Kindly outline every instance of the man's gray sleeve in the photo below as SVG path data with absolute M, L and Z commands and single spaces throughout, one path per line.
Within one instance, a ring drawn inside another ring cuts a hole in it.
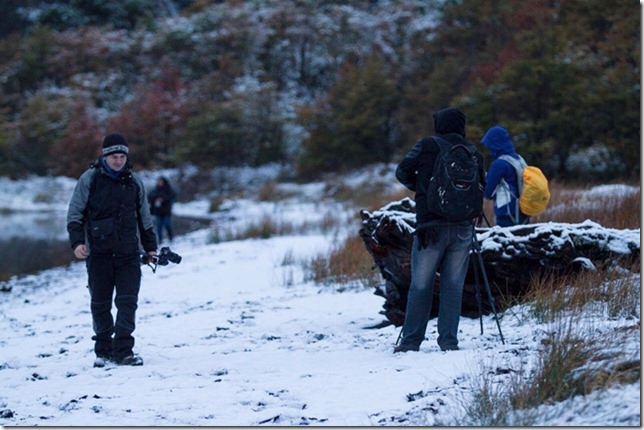
M 76 185 L 69 204 L 67 215 L 67 228 L 71 247 L 74 249 L 80 244 L 85 244 L 86 240 L 85 229 L 85 209 L 88 201 L 91 181 L 94 171 L 91 169 L 83 173 L 79 179 Z
M 133 176 L 140 190 L 141 190 L 138 196 L 138 205 L 140 208 L 140 214 L 143 230 L 146 230 L 154 227 L 154 221 L 150 211 L 149 203 L 147 199 L 147 196 L 145 188 L 140 176 L 133 172 Z
M 149 203 L 148 202 L 144 185 L 139 175 L 134 172 L 132 172 L 133 177 L 140 191 L 138 195 L 138 206 L 139 208 L 137 217 L 139 229 L 139 233 L 141 244 L 145 252 L 155 251 L 157 247 L 157 239 L 154 230 L 154 221 L 150 211 Z

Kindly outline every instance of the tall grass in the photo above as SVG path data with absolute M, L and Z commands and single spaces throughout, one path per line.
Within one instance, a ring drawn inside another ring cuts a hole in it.
M 319 284 L 334 284 L 340 290 L 356 286 L 361 287 L 376 287 L 381 281 L 379 272 L 373 269 L 373 260 L 366 250 L 362 239 L 356 236 L 350 236 L 335 246 L 327 253 L 321 253 L 303 264 L 306 275 L 304 279 L 313 281 Z
M 523 412 L 518 415 L 517 411 L 520 407 L 515 403 L 511 393 L 517 392 L 517 387 L 521 387 L 524 383 L 525 376 L 528 372 L 525 362 L 520 360 L 517 369 L 503 368 L 496 363 L 491 363 L 480 364 L 478 369 L 470 376 L 468 381 L 472 391 L 471 397 L 460 399 L 467 415 L 459 422 L 459 426 L 496 427 L 507 426 L 521 427 L 534 425 L 536 418 L 534 414 Z M 497 377 L 501 374 L 505 376 L 502 381 Z
M 537 359 L 537 365 L 532 378 L 523 385 L 516 386 L 510 396 L 511 402 L 516 409 L 525 409 L 538 406 L 548 401 L 559 402 L 579 394 L 587 394 L 585 381 L 587 372 L 584 368 L 597 349 L 590 336 L 591 328 L 585 328 L 580 318 L 557 320 L 549 330 L 549 336 L 542 341 L 544 347 Z M 588 392 L 592 390 L 592 387 L 588 387 Z
M 331 212 L 325 212 L 320 218 L 311 220 L 305 219 L 297 221 L 287 220 L 278 217 L 269 213 L 265 213 L 257 219 L 237 228 L 216 223 L 213 225 L 210 236 L 210 242 L 217 243 L 228 241 L 251 239 L 268 239 L 272 237 L 300 234 L 309 234 L 315 232 L 321 232 L 327 234 L 336 232 L 347 225 L 346 217 L 337 215 Z
M 336 183 L 326 184 L 324 191 L 325 196 L 344 202 L 357 208 L 372 211 L 376 210 L 393 201 L 399 200 L 405 197 L 413 198 L 414 193 L 406 189 L 399 188 L 394 190 L 382 183 L 367 180 L 354 184 Z
M 591 193 L 589 187 L 583 187 L 567 185 L 559 182 L 550 182 L 551 198 L 547 209 L 541 214 L 532 218 L 532 222 L 537 223 L 550 221 L 568 223 L 579 223 L 587 220 L 591 220 L 605 227 L 621 229 L 636 229 L 641 227 L 641 191 L 638 183 L 635 192 L 631 189 L 625 192 L 607 193 L 603 192 Z
M 639 276 L 612 266 L 601 266 L 596 269 L 561 277 L 546 273 L 532 280 L 527 308 L 537 324 L 545 324 L 547 337 L 541 340 L 542 347 L 530 371 L 522 369 L 501 383 L 491 373 L 486 371 L 471 378 L 473 396 L 465 406 L 469 425 L 503 426 L 510 425 L 533 425 L 533 409 L 543 404 L 562 401 L 577 395 L 586 395 L 594 391 L 606 389 L 616 384 L 635 383 L 640 379 L 640 368 L 639 354 L 621 348 L 630 339 L 639 338 L 640 299 Z M 596 320 L 630 318 L 635 322 L 629 327 L 605 331 L 601 335 Z
M 616 265 L 600 265 L 594 270 L 584 270 L 580 272 L 562 276 L 549 273 L 543 273 L 535 277 L 530 284 L 526 301 L 530 303 L 533 316 L 538 322 L 545 323 L 552 322 L 566 315 L 584 312 L 590 305 L 598 308 L 599 304 L 609 318 L 638 318 L 640 299 L 639 289 L 634 288 L 632 275 Z

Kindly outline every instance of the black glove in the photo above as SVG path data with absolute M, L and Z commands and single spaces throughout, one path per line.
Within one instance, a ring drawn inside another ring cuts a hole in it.
M 438 232 L 436 228 L 430 227 L 422 227 L 419 229 L 417 229 L 415 233 L 418 237 L 418 250 L 422 250 L 426 248 L 430 245 L 436 244 L 438 241 Z

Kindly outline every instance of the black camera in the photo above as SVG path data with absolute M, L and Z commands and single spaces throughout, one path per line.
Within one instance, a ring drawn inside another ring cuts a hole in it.
M 152 269 L 154 273 L 158 265 L 164 266 L 170 263 L 179 264 L 183 258 L 180 255 L 172 251 L 171 251 L 169 247 L 162 247 L 160 251 L 156 256 L 152 256 L 145 254 L 141 256 L 141 265 L 149 265 Z
M 181 262 L 182 258 L 180 255 L 172 251 L 171 251 L 169 247 L 162 247 L 159 254 L 157 256 L 157 264 L 162 266 L 167 265 L 170 263 L 178 264 Z

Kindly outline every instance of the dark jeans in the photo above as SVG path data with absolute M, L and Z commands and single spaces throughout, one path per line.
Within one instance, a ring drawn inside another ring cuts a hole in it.
M 457 334 L 462 304 L 463 287 L 469 260 L 469 255 L 472 244 L 473 229 L 471 225 L 464 226 L 444 226 L 436 227 L 438 231 L 438 242 L 422 250 L 418 250 L 418 238 L 414 237 L 411 260 L 412 279 L 410 286 L 402 337 L 401 344 L 416 348 L 423 342 L 431 310 L 436 272 L 440 271 L 440 302 L 438 316 L 438 336 L 437 343 L 442 348 L 458 346 Z
M 141 277 L 140 257 L 136 255 L 118 257 L 106 256 L 90 256 L 87 261 L 88 279 L 90 293 L 95 345 L 96 356 L 120 359 L 132 354 L 134 339 L 132 334 L 135 329 L 135 314 L 137 306 Z M 114 303 L 117 310 L 115 323 L 111 312 L 112 300 L 115 291 Z
M 167 231 L 169 240 L 172 241 L 173 239 L 173 230 L 171 220 L 171 215 L 156 215 L 156 226 L 158 242 L 160 244 L 163 240 L 163 232 L 164 228 Z

